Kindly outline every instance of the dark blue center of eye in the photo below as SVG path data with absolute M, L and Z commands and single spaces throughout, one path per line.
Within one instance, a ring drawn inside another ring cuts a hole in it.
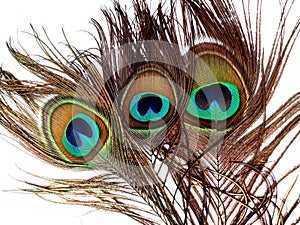
M 80 133 L 81 134 L 89 138 L 92 138 L 93 135 L 91 127 L 89 125 L 84 119 L 80 118 L 76 118 L 70 122 L 66 130 L 66 137 L 70 144 L 71 144 L 75 147 L 80 147 L 82 146 L 82 142 L 80 137 Z
M 217 102 L 221 110 L 224 112 L 228 110 L 231 104 L 232 99 L 232 95 L 230 91 L 226 86 L 221 83 L 217 83 L 219 84 L 213 84 L 209 86 L 206 86 L 198 90 L 195 96 L 195 99 L 197 106 L 203 110 L 207 110 L 210 106 L 213 101 Z
M 161 110 L 163 104 L 162 99 L 158 96 L 156 96 L 148 94 L 146 95 L 144 95 L 138 102 L 138 111 L 142 117 L 143 116 L 148 112 L 149 108 L 150 110 L 151 108 L 154 113 L 159 113 Z

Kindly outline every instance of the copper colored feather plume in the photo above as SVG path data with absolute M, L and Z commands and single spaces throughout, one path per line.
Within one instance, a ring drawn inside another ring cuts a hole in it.
M 284 224 L 300 208 L 298 198 L 290 205 L 284 205 L 293 185 L 282 200 L 277 198 L 277 188 L 287 177 L 296 176 L 299 165 L 292 168 L 279 180 L 274 177 L 273 172 L 290 146 L 299 136 L 300 110 L 300 97 L 298 92 L 270 116 L 266 116 L 266 109 L 282 75 L 291 51 L 300 31 L 300 20 L 296 22 L 290 33 L 286 32 L 286 22 L 294 2 L 282 1 L 277 31 L 270 52 L 265 52 L 261 42 L 264 31 L 261 26 L 263 1 L 257 0 L 254 13 L 251 1 L 234 2 L 230 0 L 188 0 L 160 2 L 153 12 L 145 1 L 133 0 L 134 17 L 115 0 L 113 9 L 102 9 L 110 34 L 106 34 L 102 22 L 91 20 L 98 34 L 95 38 L 96 47 L 83 51 L 72 46 L 66 37 L 66 45 L 71 53 L 71 57 L 64 56 L 51 41 L 45 30 L 45 40 L 32 28 L 32 35 L 43 54 L 38 58 L 16 48 L 9 42 L 7 46 L 14 58 L 26 69 L 36 76 L 39 81 L 21 80 L 9 72 L 1 69 L 0 92 L 0 124 L 15 136 L 20 145 L 36 157 L 52 165 L 80 173 L 87 170 L 97 171 L 96 175 L 87 179 L 51 179 L 51 185 L 42 185 L 26 182 L 34 187 L 28 191 L 41 195 L 56 194 L 63 203 L 82 205 L 122 213 L 145 225 L 245 224 Z M 288 133 L 294 134 L 287 146 L 275 160 L 269 160 Z M 243 4 L 243 13 L 237 13 L 235 4 Z

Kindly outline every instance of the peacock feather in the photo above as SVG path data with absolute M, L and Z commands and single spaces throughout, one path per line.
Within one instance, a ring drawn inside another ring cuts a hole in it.
M 265 51 L 262 41 L 264 30 L 262 26 L 262 0 L 234 2 L 230 0 L 209 1 L 205 0 L 188 0 L 159 2 L 154 10 L 145 1 L 133 0 L 132 5 L 133 15 L 117 1 L 113 1 L 113 9 L 101 8 L 108 25 L 103 25 L 102 21 L 92 20 L 97 35 L 93 35 L 95 46 L 83 51 L 73 46 L 64 32 L 65 44 L 70 53 L 67 57 L 51 40 L 49 34 L 44 30 L 43 36 L 32 27 L 32 37 L 42 53 L 37 56 L 31 55 L 21 46 L 21 51 L 11 42 L 6 43 L 9 51 L 22 66 L 35 76 L 35 80 L 24 80 L 1 68 L 0 92 L 0 124 L 15 137 L 18 143 L 35 157 L 61 169 L 75 171 L 79 178 L 60 179 L 52 177 L 47 185 L 26 181 L 32 187 L 24 190 L 41 196 L 56 195 L 61 203 L 80 205 L 124 214 L 145 225 L 248 224 L 287 224 L 288 219 L 294 215 L 294 224 L 299 223 L 299 192 L 290 205 L 285 203 L 295 189 L 293 182 L 280 200 L 277 196 L 277 189 L 291 176 L 296 183 L 299 165 L 292 167 L 279 179 L 272 174 L 293 142 L 298 138 L 300 130 L 299 93 L 294 95 L 271 115 L 267 115 L 267 107 L 280 80 L 300 30 L 300 19 L 287 32 L 287 23 L 294 1 L 280 1 L 280 12 L 275 35 L 269 51 Z M 281 143 L 289 135 L 293 135 L 276 159 L 272 158 Z M 93 176 L 81 178 L 80 174 L 93 170 Z M 237 11 L 237 5 L 242 6 L 242 11 Z

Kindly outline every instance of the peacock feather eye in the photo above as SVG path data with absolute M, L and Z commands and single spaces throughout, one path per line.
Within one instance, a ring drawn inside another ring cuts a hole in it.
M 168 71 L 156 64 L 147 64 L 147 66 L 143 66 L 137 69 L 136 76 L 129 84 L 126 89 L 121 103 L 124 116 L 131 129 L 149 131 L 147 130 L 162 128 L 171 119 L 175 112 L 176 100 L 173 86 Z
M 110 138 L 110 135 L 108 127 L 108 122 L 97 112 L 83 103 L 74 99 L 60 99 L 62 100 L 50 101 L 46 106 L 44 112 L 44 127 L 46 127 L 45 136 L 56 151 L 56 154 L 66 161 L 74 163 L 85 163 L 92 160 L 100 153 L 104 153 Z
M 72 155 L 78 158 L 81 157 L 86 157 L 98 143 L 100 132 L 99 128 L 96 122 L 90 117 L 83 113 L 79 113 L 74 116 L 69 122 L 66 127 L 63 135 L 62 142 L 65 149 Z
M 137 121 L 144 122 L 149 122 L 158 121 L 165 117 L 167 114 L 170 108 L 170 102 L 168 98 L 163 95 L 157 93 L 151 92 L 142 92 L 137 94 L 132 98 L 132 99 L 130 103 L 130 116 Z
M 192 91 L 188 105 L 187 110 L 191 115 L 200 119 L 215 121 L 220 121 L 228 119 L 236 113 L 239 108 L 240 104 L 240 96 L 237 87 L 233 84 L 222 82 L 217 82 L 208 85 L 197 88 Z
M 190 94 L 190 98 L 187 107 L 187 122 L 192 125 L 202 128 L 209 128 L 220 130 L 225 130 L 233 126 L 239 122 L 246 112 L 248 99 L 248 93 L 243 76 L 243 71 L 233 56 L 219 45 L 205 43 L 195 46 L 192 50 L 197 56 L 195 63 L 194 83 Z

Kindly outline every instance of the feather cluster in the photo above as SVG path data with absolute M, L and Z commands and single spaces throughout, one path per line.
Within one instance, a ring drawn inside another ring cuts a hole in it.
M 295 174 L 300 165 L 293 168 L 280 180 L 275 179 L 272 172 L 292 143 L 299 136 L 300 110 L 300 94 L 295 94 L 272 115 L 267 118 L 266 108 L 277 86 L 300 30 L 300 21 L 297 22 L 289 35 L 285 34 L 286 21 L 293 3 L 284 0 L 271 51 L 266 58 L 261 42 L 261 14 L 262 0 L 257 1 L 255 17 L 251 17 L 249 2 L 242 1 L 243 11 L 240 15 L 231 0 L 210 1 L 206 0 L 184 0 L 158 4 L 153 13 L 148 4 L 140 0 L 133 0 L 134 18 L 130 17 L 127 11 L 116 0 L 114 10 L 106 9 L 101 10 L 107 21 L 109 35 L 98 21 L 92 20 L 98 35 L 95 39 L 97 48 L 81 51 L 72 46 L 66 37 L 66 44 L 72 55 L 71 59 L 64 56 L 46 35 L 45 42 L 33 28 L 33 36 L 43 53 L 37 60 L 26 52 L 19 51 L 8 42 L 8 49 L 18 62 L 41 81 L 20 80 L 9 72 L 1 69 L 0 92 L 0 124 L 13 134 L 21 145 L 36 157 L 50 164 L 75 171 L 90 170 L 100 171 L 97 175 L 88 179 L 51 179 L 51 184 L 47 186 L 29 183 L 34 188 L 28 191 L 38 194 L 55 194 L 65 203 L 83 205 L 125 214 L 145 225 L 163 224 L 174 225 L 218 224 L 284 224 L 298 207 L 298 199 L 289 207 L 285 208 L 284 203 L 289 194 L 281 201 L 277 200 L 276 187 L 288 177 Z M 284 151 L 274 162 L 270 163 L 270 157 L 284 138 L 292 131 L 296 133 Z

